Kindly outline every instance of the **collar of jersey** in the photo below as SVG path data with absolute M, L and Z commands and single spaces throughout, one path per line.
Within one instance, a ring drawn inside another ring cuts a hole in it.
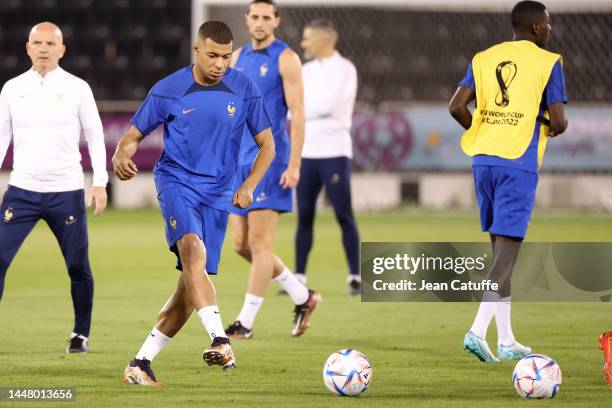
M 29 71 L 32 76 L 39 80 L 41 80 L 48 81 L 60 76 L 62 72 L 64 72 L 62 68 L 58 65 L 56 68 L 51 71 L 47 72 L 44 77 L 39 74 L 38 72 L 33 69 L 33 66 Z
M 249 54 L 255 53 L 259 53 L 264 54 L 270 56 L 270 54 L 269 49 L 273 46 L 277 44 L 278 40 L 279 39 L 275 39 L 271 44 L 264 48 L 255 50 L 252 48 L 252 44 L 249 44 L 249 46 L 246 53 Z

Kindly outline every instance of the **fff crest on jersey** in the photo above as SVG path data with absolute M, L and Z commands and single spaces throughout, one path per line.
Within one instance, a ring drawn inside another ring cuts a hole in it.
M 265 63 L 260 66 L 260 75 L 261 77 L 265 77 L 267 75 L 268 71 L 268 67 L 266 63 Z
M 229 102 L 228 106 L 227 107 L 228 117 L 230 117 L 230 118 L 234 117 L 236 111 L 236 107 L 234 103 L 235 102 Z
M 176 230 L 177 226 L 177 222 L 175 218 L 174 217 L 170 217 L 169 222 L 169 224 L 173 230 Z
M 9 222 L 13 217 L 14 213 L 13 215 L 12 207 L 11 209 L 10 207 L 6 209 L 4 215 L 4 220 L 5 222 Z

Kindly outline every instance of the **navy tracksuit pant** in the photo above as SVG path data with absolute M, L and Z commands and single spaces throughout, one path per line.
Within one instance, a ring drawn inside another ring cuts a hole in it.
M 351 161 L 347 156 L 321 159 L 302 159 L 300 179 L 297 189 L 298 225 L 295 242 L 296 264 L 296 273 L 304 274 L 306 270 L 307 259 L 313 243 L 313 226 L 316 208 L 317 197 L 324 186 L 338 222 L 342 231 L 342 240 L 351 275 L 359 275 L 359 234 L 351 203 L 351 190 L 350 186 L 351 168 Z
M 62 251 L 71 281 L 71 292 L 75 316 L 74 333 L 89 337 L 93 299 L 93 277 L 90 267 L 88 255 L 88 241 L 86 211 L 84 200 L 84 190 L 53 193 L 41 193 L 29 191 L 9 185 L 2 202 L 0 209 L 0 300 L 4 289 L 5 275 L 13 259 L 26 237 L 40 219 L 45 220 L 58 241 Z

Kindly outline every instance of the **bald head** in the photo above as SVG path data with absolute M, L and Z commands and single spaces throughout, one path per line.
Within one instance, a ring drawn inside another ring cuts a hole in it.
M 48 72 L 54 70 L 58 65 L 59 61 L 63 56 L 65 51 L 65 47 L 63 43 L 63 36 L 59 27 L 51 22 L 43 22 L 36 25 L 31 29 L 26 47 L 27 52 L 32 61 L 33 69 L 43 76 Z
M 49 22 L 42 22 L 32 27 L 29 37 L 29 41 L 31 41 L 33 36 L 35 36 L 40 33 L 40 34 L 45 33 L 54 36 L 58 39 L 60 44 L 63 44 L 63 35 L 61 30 L 58 26 L 53 23 Z

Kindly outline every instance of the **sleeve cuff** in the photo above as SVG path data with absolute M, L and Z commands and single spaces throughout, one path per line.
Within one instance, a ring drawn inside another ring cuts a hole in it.
M 106 170 L 102 176 L 98 175 L 94 175 L 92 185 L 92 187 L 106 187 L 106 186 L 108 182 L 108 175 Z

